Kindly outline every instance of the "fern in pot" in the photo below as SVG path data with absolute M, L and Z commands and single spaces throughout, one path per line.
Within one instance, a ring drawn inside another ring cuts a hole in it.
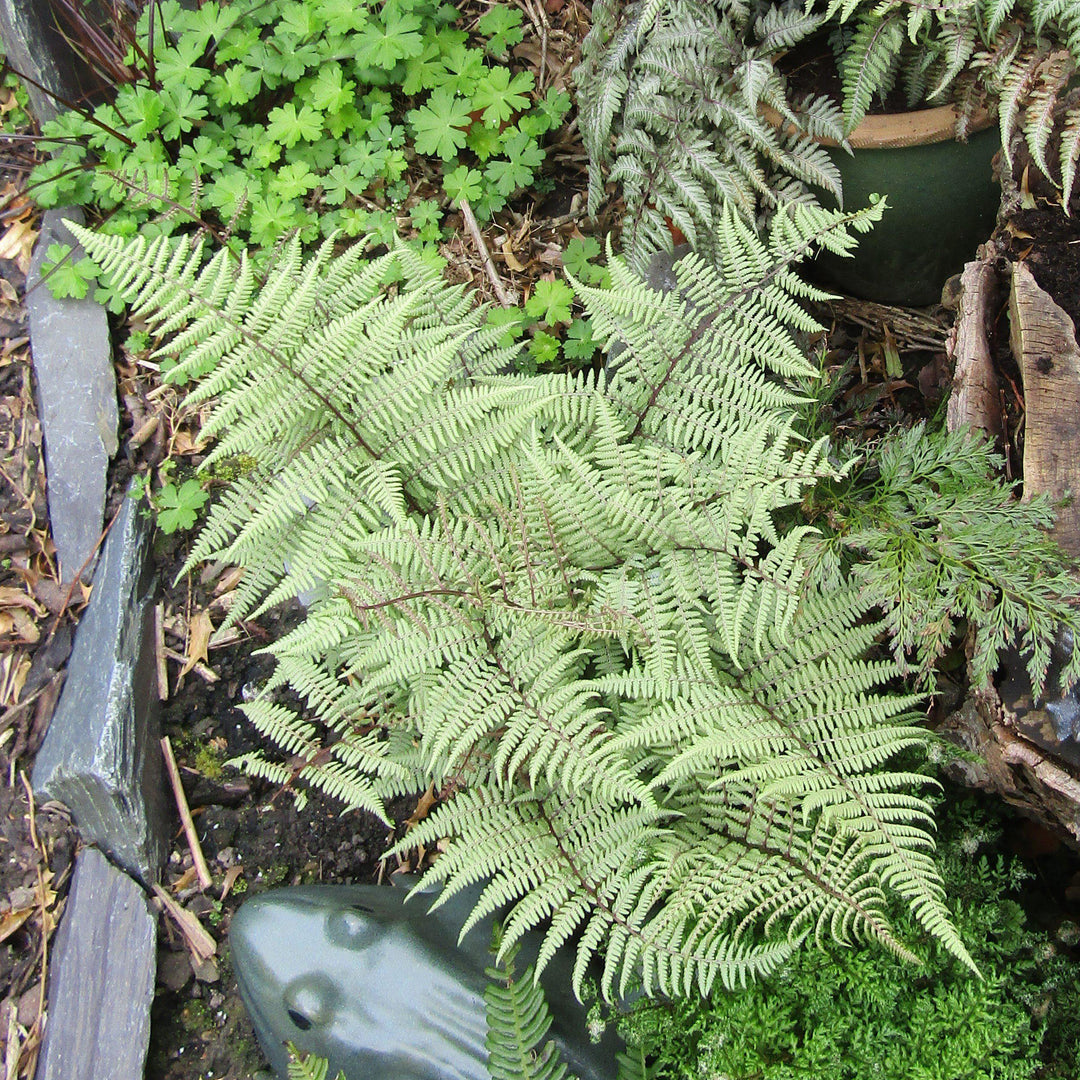
M 833 260 L 831 284 L 890 302 L 927 303 L 936 299 L 943 279 L 956 270 L 992 228 L 999 195 L 989 165 L 1001 139 L 1009 162 L 1015 139 L 1025 140 L 1035 163 L 1058 187 L 1067 207 L 1080 154 L 1080 101 L 1070 85 L 1080 53 L 1080 5 L 1060 0 L 947 0 L 931 7 L 906 0 L 630 0 L 598 0 L 577 76 L 582 129 L 591 161 L 590 205 L 595 209 L 603 196 L 605 178 L 619 182 L 628 207 L 623 245 L 640 266 L 654 250 L 682 237 L 707 253 L 720 201 L 727 197 L 751 220 L 771 213 L 779 203 L 823 198 L 860 206 L 872 192 L 886 195 L 893 210 L 878 229 L 875 252 L 838 282 Z M 833 63 L 832 91 L 802 86 L 798 74 L 815 48 Z M 895 252 L 896 233 L 913 233 L 913 248 Z M 896 116 L 878 114 L 881 103 L 904 110 Z

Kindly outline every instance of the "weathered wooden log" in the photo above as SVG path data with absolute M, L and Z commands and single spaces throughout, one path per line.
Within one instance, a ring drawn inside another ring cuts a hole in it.
M 953 385 L 947 408 L 947 425 L 950 431 L 965 426 L 985 431 L 992 440 L 1002 436 L 1001 411 L 997 374 L 992 359 L 989 340 L 990 312 L 993 298 L 997 290 L 997 277 L 992 262 L 985 257 L 966 264 L 960 279 L 960 293 L 955 336 L 951 343 L 950 355 L 954 362 Z
M 1063 505 L 1058 511 L 1054 535 L 1063 548 L 1073 556 L 1080 555 L 1080 487 L 1080 455 L 1077 450 L 1080 421 L 1080 353 L 1072 320 L 1037 283 L 1028 267 L 1022 262 L 1013 265 L 1009 307 L 1012 351 L 1022 371 L 1025 405 L 1024 484 L 1025 498 L 1042 492 L 1059 501 L 1071 493 L 1071 505 Z
M 1047 719 L 1044 709 L 1023 713 L 1007 708 L 994 687 L 973 693 L 945 722 L 939 733 L 963 748 L 980 756 L 981 762 L 958 761 L 948 766 L 947 771 L 953 778 L 966 785 L 994 792 L 1029 817 L 1046 826 L 1076 848 L 1080 848 L 1080 781 L 1062 755 L 1063 747 L 1059 744 L 1052 753 L 1032 742 Z M 1076 743 L 1063 751 L 1076 750 Z
M 981 758 L 979 762 L 957 761 L 948 768 L 956 780 L 993 792 L 1080 849 L 1080 696 L 1075 690 L 1063 692 L 1056 675 L 1074 644 L 1071 639 L 1055 645 L 1045 701 L 1035 702 L 1023 657 L 1014 650 L 1003 656 L 1004 672 L 997 686 L 973 691 L 961 707 L 946 720 L 940 733 Z M 1080 456 L 1075 452 L 1080 434 L 1080 351 L 1071 319 L 1038 284 L 1022 261 L 1010 268 L 1010 345 L 1023 377 L 1025 405 L 1024 498 L 1044 493 L 1059 500 L 1069 493 L 1080 495 Z M 965 423 L 989 431 L 985 416 L 1001 417 L 994 380 L 993 399 L 984 369 L 992 361 L 986 335 L 988 286 L 983 276 L 993 274 L 989 263 L 972 263 L 965 270 L 955 348 L 957 375 L 947 417 L 951 428 Z M 1054 533 L 1061 546 L 1072 555 L 1080 555 L 1080 506 L 1060 507 Z

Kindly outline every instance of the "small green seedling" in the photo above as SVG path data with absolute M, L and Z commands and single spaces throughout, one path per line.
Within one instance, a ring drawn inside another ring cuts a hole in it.
M 178 487 L 171 482 L 164 484 L 156 497 L 158 527 L 166 534 L 171 534 L 179 530 L 190 530 L 194 525 L 199 511 L 207 500 L 208 496 L 196 479 L 189 479 Z

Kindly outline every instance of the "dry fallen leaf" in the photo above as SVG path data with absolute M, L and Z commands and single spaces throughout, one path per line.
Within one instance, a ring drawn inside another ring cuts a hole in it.
M 518 273 L 524 272 L 525 268 L 517 259 L 514 254 L 510 245 L 510 242 L 507 238 L 501 245 L 506 265 L 512 271 Z
M 0 942 L 5 940 L 21 927 L 36 910 L 36 907 L 27 907 L 7 912 L 0 919 Z
M 226 872 L 223 883 L 220 899 L 223 902 L 228 895 L 236 881 L 244 872 L 243 866 L 238 864 L 231 867 Z
M 7 707 L 19 701 L 23 688 L 32 665 L 31 659 L 22 652 L 9 652 L 0 659 L 0 707 Z
M 33 229 L 31 220 L 22 220 L 13 222 L 0 237 L 0 258 L 13 260 L 24 274 L 29 273 L 31 252 L 39 231 Z
M 200 611 L 190 620 L 188 642 L 185 660 L 180 672 L 180 678 L 195 668 L 196 664 L 201 661 L 207 662 L 209 642 L 214 630 L 208 611 Z
M 24 644 L 35 644 L 40 638 L 40 631 L 37 625 L 25 610 L 18 608 L 13 608 L 6 611 L 0 612 L 0 636 L 13 635 Z
M 201 452 L 207 446 L 207 441 L 198 433 L 194 433 L 181 429 L 174 432 L 171 442 L 170 456 L 179 455 L 188 455 Z
M 231 592 L 237 588 L 244 574 L 244 567 L 232 567 L 222 575 L 214 590 L 214 595 L 219 596 L 223 594 Z
M 193 865 L 187 869 L 171 886 L 172 891 L 178 894 L 195 885 L 198 877 L 196 869 Z
M 0 586 L 0 607 L 17 606 L 27 608 L 41 618 L 47 613 L 32 597 L 22 590 L 7 586 Z
M 422 794 L 412 815 L 407 819 L 406 824 L 408 828 L 413 827 L 425 818 L 437 801 L 433 782 L 423 794 Z

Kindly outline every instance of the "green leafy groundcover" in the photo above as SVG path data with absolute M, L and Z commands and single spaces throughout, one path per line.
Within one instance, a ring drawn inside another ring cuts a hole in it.
M 644 1003 L 619 1025 L 633 1048 L 650 1062 L 650 1074 L 658 1078 L 699 1078 L 703 1080 L 995 1080 L 1074 1078 L 1080 1074 L 1080 968 L 1068 954 L 1080 938 L 1078 925 L 1066 920 L 1050 935 L 1034 930 L 1015 896 L 1027 873 L 1017 861 L 993 853 L 1001 831 L 972 796 L 955 795 L 939 809 L 942 830 L 939 857 L 955 923 L 985 978 L 978 980 L 935 946 L 922 948 L 923 969 L 914 969 L 881 950 L 830 948 L 801 951 L 772 978 L 739 992 L 715 991 L 709 1000 L 690 998 L 672 1004 Z
M 112 214 L 106 231 L 151 236 L 172 231 L 185 215 L 159 216 L 170 199 L 251 245 L 274 245 L 288 230 L 297 230 L 306 243 L 339 231 L 351 236 L 375 232 L 389 243 L 406 213 L 421 244 L 440 238 L 444 203 L 467 196 L 480 220 L 486 220 L 521 189 L 537 183 L 546 132 L 559 127 L 571 105 L 567 92 L 555 88 L 541 94 L 530 71 L 512 71 L 508 50 L 523 39 L 522 12 L 505 4 L 493 4 L 475 20 L 436 0 L 245 0 L 225 5 L 211 2 L 187 9 L 174 0 L 146 6 L 137 33 L 147 58 L 127 57 L 139 76 L 89 116 L 69 111 L 42 126 L 48 148 L 56 153 L 32 175 L 33 191 L 40 205 L 92 204 Z M 423 190 L 407 172 L 416 155 L 426 156 Z

